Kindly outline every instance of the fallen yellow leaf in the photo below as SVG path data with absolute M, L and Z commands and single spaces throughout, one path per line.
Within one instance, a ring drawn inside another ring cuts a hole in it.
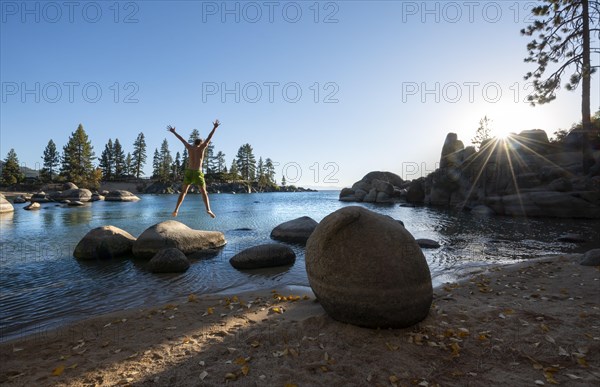
M 65 366 L 63 365 L 61 365 L 57 367 L 52 371 L 52 375 L 55 376 L 60 376 L 64 372 Z
M 248 365 L 244 365 L 243 367 L 242 365 L 241 371 L 244 376 L 247 376 L 249 372 L 249 370 L 250 370 Z
M 193 293 L 188 296 L 188 302 L 197 302 L 198 298 L 195 294 L 194 295 Z

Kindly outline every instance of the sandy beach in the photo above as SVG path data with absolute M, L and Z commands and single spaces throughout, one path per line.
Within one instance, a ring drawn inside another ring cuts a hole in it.
M 550 385 L 587 386 L 600 384 L 600 267 L 579 266 L 579 254 L 552 257 L 506 266 L 494 266 L 466 275 L 458 282 L 444 284 L 434 290 L 434 301 L 429 316 L 419 324 L 406 329 L 384 330 L 366 329 L 337 322 L 328 317 L 308 288 L 268 289 L 241 294 L 201 296 L 192 294 L 187 298 L 159 307 L 129 310 L 101 316 L 51 331 L 42 332 L 0 345 L 0 384 L 8 386 L 209 386 L 217 385 L 250 386 L 523 386 Z

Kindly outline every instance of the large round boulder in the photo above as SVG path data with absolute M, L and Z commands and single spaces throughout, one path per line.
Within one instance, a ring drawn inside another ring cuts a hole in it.
M 581 265 L 588 266 L 600 266 L 600 249 L 594 249 L 586 252 L 583 256 L 580 262 Z
M 76 258 L 84 260 L 108 259 L 129 254 L 131 254 L 133 245 L 135 238 L 128 232 L 113 226 L 109 225 L 92 229 L 82 238 L 75 248 L 73 255 Z
M 0 213 L 14 212 L 14 208 L 12 204 L 7 200 L 3 194 L 0 194 Z
M 148 270 L 154 273 L 178 273 L 187 271 L 190 267 L 190 263 L 187 257 L 177 248 L 165 248 L 156 253 L 148 263 Z
M 104 198 L 105 201 L 127 201 L 125 202 L 141 200 L 140 199 L 140 198 L 128 191 L 122 190 L 113 190 L 115 191 L 110 191 Z
M 76 189 L 71 189 L 64 191 L 60 194 L 61 199 L 65 200 L 85 202 L 89 202 L 92 198 L 92 194 L 90 190 L 83 188 L 74 188 Z
M 273 239 L 287 242 L 305 244 L 308 239 L 318 224 L 315 220 L 307 216 L 303 216 L 283 223 L 275 227 L 269 236 Z
M 230 260 L 230 264 L 235 268 L 241 270 L 291 265 L 295 262 L 296 256 L 294 252 L 290 247 L 280 244 L 263 244 L 246 249 L 235 255 Z
M 390 217 L 378 214 L 362 207 L 348 206 L 334 212 L 323 219 L 308 240 L 306 248 L 306 267 L 310 285 L 325 311 L 334 319 L 359 326 L 401 328 L 415 324 L 427 317 L 433 298 L 433 292 L 429 268 L 423 253 L 412 235 L 401 225 Z
M 47 203 L 52 201 L 53 199 L 43 191 L 40 191 L 32 195 L 30 200 L 33 204 L 35 202 L 38 203 Z
M 186 255 L 196 252 L 200 250 L 213 249 L 224 246 L 226 241 L 223 233 L 216 231 L 195 230 L 182 223 L 172 220 L 168 220 L 152 226 L 147 229 L 138 237 L 133 246 L 133 253 L 136 257 L 143 258 L 152 258 L 159 251 L 166 248 L 173 247 L 178 249 Z

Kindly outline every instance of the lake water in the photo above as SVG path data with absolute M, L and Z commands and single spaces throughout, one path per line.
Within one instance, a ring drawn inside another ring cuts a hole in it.
M 21 204 L 15 205 L 15 213 L 0 214 L 0 341 L 6 340 L 103 313 L 134 307 L 161 304 L 195 293 L 235 292 L 286 285 L 308 286 L 303 247 L 292 245 L 298 259 L 292 267 L 240 273 L 229 265 L 229 258 L 242 249 L 271 241 L 268 234 L 280 223 L 305 215 L 319 221 L 328 214 L 346 205 L 357 205 L 338 201 L 338 191 L 302 193 L 271 193 L 238 195 L 216 194 L 210 196 L 212 208 L 218 217 L 214 220 L 205 215 L 200 195 L 188 195 L 180 210 L 177 220 L 195 229 L 223 231 L 228 242 L 218 255 L 206 260 L 194 261 L 187 273 L 156 275 L 145 270 L 145 261 L 128 258 L 94 262 L 81 262 L 72 257 L 73 248 L 90 229 L 105 225 L 112 225 L 123 229 L 137 237 L 148 227 L 169 219 L 178 196 L 173 195 L 142 195 L 142 200 L 132 203 L 96 202 L 83 207 L 63 207 L 44 203 L 41 211 L 24 211 Z M 493 263 L 506 263 L 555 253 L 579 251 L 598 246 L 600 225 L 599 221 L 582 221 L 559 219 L 534 219 L 499 217 L 480 217 L 468 213 L 424 207 L 410 208 L 393 205 L 359 204 L 375 211 L 403 220 L 407 229 L 417 238 L 431 238 L 441 243 L 441 248 L 424 251 L 431 269 L 434 285 L 449 281 L 459 269 Z M 554 241 L 561 235 L 570 232 L 582 234 L 594 242 L 582 246 Z

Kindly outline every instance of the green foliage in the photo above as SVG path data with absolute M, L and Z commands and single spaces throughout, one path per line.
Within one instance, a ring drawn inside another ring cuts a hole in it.
M 81 123 L 75 132 L 72 133 L 67 143 L 63 148 L 61 175 L 67 180 L 81 186 L 92 186 L 98 183 L 96 179 L 95 169 L 92 162 L 94 155 L 93 148 L 90 141 Z
M 247 143 L 240 147 L 236 156 L 237 169 L 239 173 L 243 179 L 251 181 L 255 179 L 256 173 L 256 160 L 251 145 Z
M 134 147 L 132 157 L 133 169 L 131 172 L 135 177 L 139 179 L 143 174 L 144 176 L 143 168 L 146 162 L 147 157 L 146 152 L 146 145 L 145 138 L 143 133 L 139 133 L 133 145 Z
M 5 158 L 1 176 L 1 181 L 3 185 L 12 185 L 20 183 L 24 180 L 24 175 L 21 171 L 19 164 L 18 158 L 16 152 L 11 148 L 7 154 L 6 158 Z
M 115 169 L 114 171 L 115 175 L 115 179 L 122 179 L 125 175 L 125 155 L 121 145 L 117 137 L 114 143 L 113 153 L 114 157 L 114 165 Z
M 490 127 L 492 120 L 486 116 L 479 120 L 479 126 L 476 130 L 475 136 L 471 139 L 471 143 L 475 146 L 477 150 L 480 148 L 483 142 L 491 138 L 491 127 Z
M 525 76 L 526 80 L 533 79 L 534 92 L 528 98 L 532 105 L 548 103 L 556 98 L 556 90 L 560 88 L 562 78 L 565 72 L 572 68 L 572 72 L 565 86 L 566 90 L 575 90 L 584 76 L 589 77 L 596 70 L 590 67 L 589 56 L 586 60 L 584 49 L 586 39 L 589 48 L 590 39 L 589 30 L 584 34 L 584 24 L 591 22 L 598 23 L 598 5 L 589 8 L 588 0 L 543 0 L 544 4 L 533 8 L 532 13 L 536 18 L 533 24 L 521 30 L 521 35 L 532 36 L 539 33 L 527 46 L 528 56 L 524 62 L 537 64 L 537 68 L 532 72 L 528 72 Z M 548 67 L 554 64 L 561 64 L 547 78 L 542 79 Z M 589 13 L 588 19 L 584 18 L 584 13 Z
M 99 159 L 99 167 L 102 171 L 102 178 L 105 180 L 113 180 L 115 173 L 115 167 L 114 144 L 110 138 L 104 148 Z
M 55 178 L 60 161 L 60 156 L 58 152 L 55 144 L 51 138 L 44 150 L 42 158 L 43 158 L 43 166 L 40 172 L 40 176 L 43 182 L 52 182 Z

